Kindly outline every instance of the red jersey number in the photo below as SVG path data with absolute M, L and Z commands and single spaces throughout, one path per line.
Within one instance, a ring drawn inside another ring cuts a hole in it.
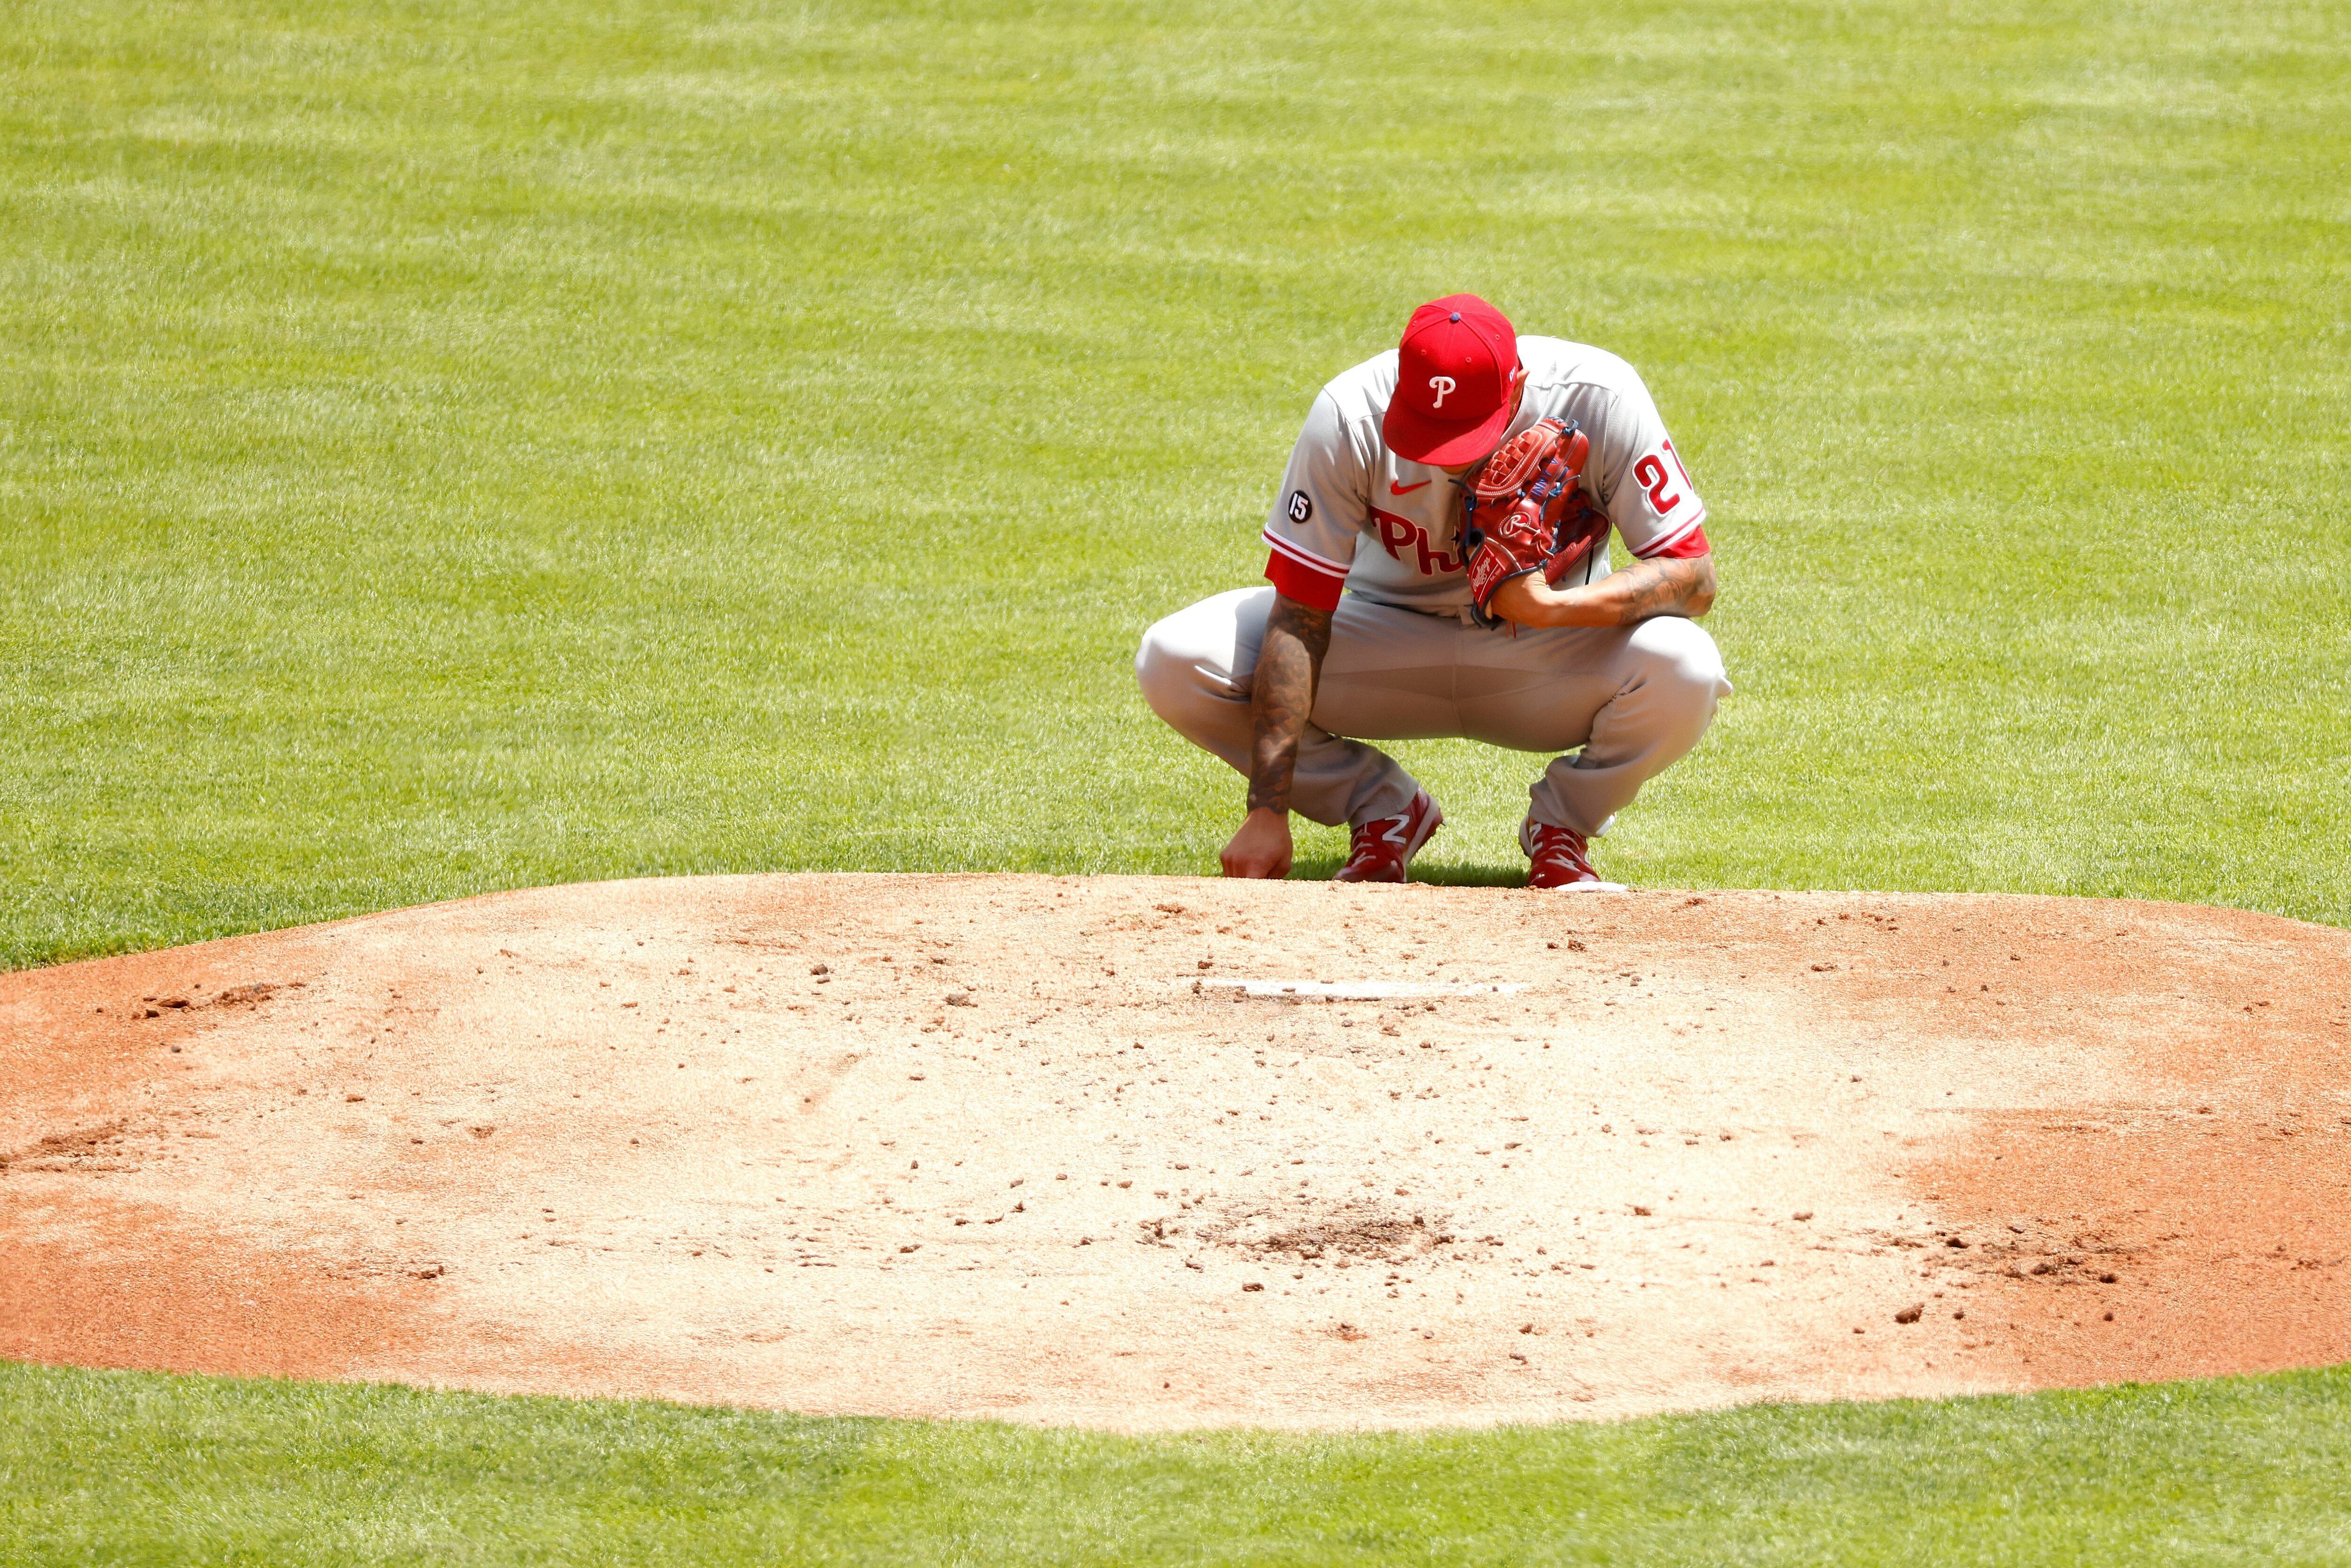
M 1645 491 L 1653 511 L 1662 517 L 1681 503 L 1681 494 L 1668 492 L 1667 487 L 1674 480 L 1659 455 L 1652 454 L 1643 456 L 1636 464 L 1633 472 L 1636 482 Z

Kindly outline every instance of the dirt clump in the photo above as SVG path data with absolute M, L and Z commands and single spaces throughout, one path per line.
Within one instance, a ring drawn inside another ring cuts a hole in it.
M 1310 1219 L 1260 1207 L 1235 1212 L 1203 1234 L 1212 1244 L 1251 1255 L 1290 1255 L 1303 1262 L 1331 1257 L 1397 1260 L 1422 1255 L 1454 1239 L 1449 1233 L 1430 1226 L 1423 1216 L 1399 1217 L 1367 1207 L 1343 1208 Z
M 124 1141 L 126 1122 L 119 1118 L 97 1125 L 41 1136 L 27 1147 L 11 1153 L 0 1150 L 0 1173 L 9 1170 L 61 1172 L 103 1168 L 120 1169 L 129 1167 L 111 1165 L 101 1166 L 92 1162 L 99 1157 L 117 1152 Z

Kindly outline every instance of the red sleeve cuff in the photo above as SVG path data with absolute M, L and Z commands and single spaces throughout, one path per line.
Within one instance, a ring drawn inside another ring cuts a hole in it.
M 1645 559 L 1692 559 L 1710 554 L 1710 547 L 1701 526 L 1691 529 L 1687 535 Z
M 1264 574 L 1281 595 L 1305 606 L 1325 612 L 1335 611 L 1342 596 L 1345 580 L 1306 566 L 1278 551 L 1271 552 Z

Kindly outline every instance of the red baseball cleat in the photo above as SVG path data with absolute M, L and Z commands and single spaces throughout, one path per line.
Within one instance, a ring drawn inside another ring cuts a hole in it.
M 1347 883 L 1405 883 L 1409 861 L 1444 822 L 1440 808 L 1425 790 L 1419 790 L 1402 815 L 1377 819 L 1352 827 L 1350 859 L 1333 874 L 1333 881 Z
M 1528 883 L 1529 888 L 1578 891 L 1627 891 L 1625 884 L 1604 881 L 1589 862 L 1587 836 L 1570 829 L 1528 820 L 1522 825 L 1520 841 L 1531 862 Z

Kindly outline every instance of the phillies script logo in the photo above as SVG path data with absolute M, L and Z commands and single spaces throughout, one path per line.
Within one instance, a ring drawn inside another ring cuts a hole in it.
M 1392 513 L 1373 507 L 1369 512 L 1377 528 L 1380 541 L 1389 555 L 1402 563 L 1409 558 L 1403 552 L 1410 546 L 1420 575 L 1458 574 L 1464 570 L 1461 562 L 1451 554 L 1432 547 L 1430 536 L 1422 526 Z

